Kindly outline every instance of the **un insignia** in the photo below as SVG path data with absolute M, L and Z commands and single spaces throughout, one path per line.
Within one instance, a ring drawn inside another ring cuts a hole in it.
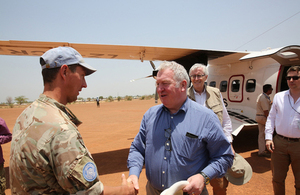
M 90 162 L 86 163 L 86 164 L 83 169 L 83 175 L 86 181 L 87 180 L 89 182 L 90 182 L 94 181 L 97 176 L 97 172 L 95 164 L 91 162 Z

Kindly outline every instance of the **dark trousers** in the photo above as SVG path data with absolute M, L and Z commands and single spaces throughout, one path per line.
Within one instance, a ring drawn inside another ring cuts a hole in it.
M 271 163 L 273 178 L 272 180 L 274 193 L 276 195 L 284 195 L 285 193 L 285 181 L 290 164 L 295 178 L 295 193 L 296 195 L 300 195 L 300 141 L 291 141 L 283 138 L 278 135 L 276 135 L 273 140 L 275 149 L 274 150 L 274 151 L 271 155 Z M 293 184 L 289 184 L 287 185 L 291 185 Z

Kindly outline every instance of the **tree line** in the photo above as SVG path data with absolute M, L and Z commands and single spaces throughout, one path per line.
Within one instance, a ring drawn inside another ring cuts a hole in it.
M 116 100 L 119 101 L 123 100 L 127 101 L 131 101 L 133 99 L 147 100 L 148 99 L 154 98 L 154 94 L 150 95 L 136 96 L 130 96 L 126 95 L 125 97 L 117 96 L 119 97 L 108 96 L 110 97 L 105 98 L 102 96 L 100 96 L 98 97 L 100 101 L 106 100 L 104 101 L 108 102 L 112 102 Z M 12 108 L 14 105 L 14 101 L 17 105 L 21 105 L 27 103 L 28 103 L 28 98 L 27 98 L 24 96 L 19 96 L 14 98 L 10 97 L 7 97 L 6 100 L 7 105 Z M 95 98 L 88 98 L 85 100 L 84 98 L 78 97 L 77 101 L 86 101 L 91 102 L 89 101 L 94 101 L 97 99 Z

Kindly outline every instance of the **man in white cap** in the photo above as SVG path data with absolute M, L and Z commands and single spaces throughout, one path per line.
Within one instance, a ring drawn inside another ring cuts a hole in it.
M 82 89 L 87 87 L 85 76 L 89 75 L 97 70 L 84 62 L 82 56 L 74 49 L 70 47 L 59 47 L 50 50 L 43 54 L 40 59 L 44 84 L 44 90 L 40 97 L 24 110 L 17 120 L 13 132 L 13 138 L 11 146 L 10 161 L 10 185 L 12 194 L 76 194 L 79 192 L 83 194 L 134 194 L 135 191 L 132 184 L 127 182 L 123 173 L 122 178 L 122 185 L 117 187 L 105 187 L 99 179 L 95 163 L 90 153 L 86 147 L 77 128 L 81 123 L 77 118 L 65 105 L 76 100 L 79 93 Z

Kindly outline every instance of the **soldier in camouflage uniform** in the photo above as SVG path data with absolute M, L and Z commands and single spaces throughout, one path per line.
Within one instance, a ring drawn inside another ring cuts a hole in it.
M 11 146 L 10 161 L 10 184 L 12 194 L 133 194 L 135 193 L 132 183 L 127 183 L 124 175 L 122 175 L 122 185 L 115 187 L 104 187 L 98 176 L 96 165 L 91 155 L 86 147 L 80 134 L 77 128 L 81 123 L 77 118 L 65 105 L 76 100 L 79 93 L 83 87 L 87 87 L 86 82 L 84 77 L 96 71 L 96 70 L 84 62 L 81 55 L 75 50 L 69 47 L 59 47 L 47 51 L 40 59 L 44 83 L 44 91 L 37 100 L 24 110 L 17 120 L 13 132 L 13 138 Z

